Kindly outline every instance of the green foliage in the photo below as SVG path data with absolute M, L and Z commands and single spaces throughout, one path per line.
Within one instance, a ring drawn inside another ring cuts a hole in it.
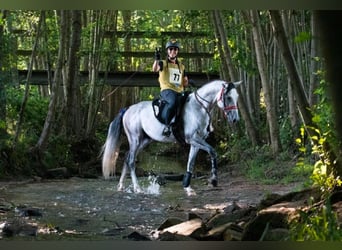
M 33 143 L 37 142 L 43 127 L 47 111 L 49 99 L 43 97 L 39 94 L 38 87 L 31 87 L 30 91 L 30 95 L 28 99 L 26 108 L 24 114 L 24 118 L 20 140 L 24 144 L 29 145 Z M 7 88 L 7 123 L 10 134 L 14 135 L 16 127 L 16 123 L 18 118 L 17 116 L 20 110 L 24 92 L 23 88 L 13 87 L 15 88 Z
M 330 160 L 329 153 L 325 150 L 324 146 L 327 139 L 327 133 L 322 133 L 317 129 L 311 128 L 307 128 L 316 132 L 317 135 L 311 136 L 312 144 L 311 154 L 317 156 L 318 158 L 314 164 L 312 174 L 310 178 L 312 181 L 312 185 L 320 187 L 322 194 L 322 198 L 327 198 L 330 194 L 337 186 L 341 186 L 342 182 L 339 176 L 335 177 L 333 169 L 333 164 Z M 304 145 L 304 140 L 305 132 L 304 128 L 301 128 L 301 138 L 298 138 L 296 141 L 300 146 L 299 150 L 304 154 L 307 152 L 307 148 Z M 298 162 L 298 165 L 303 165 L 304 158 L 301 158 L 301 161 Z
M 313 206 L 309 211 L 300 211 L 299 218 L 293 221 L 290 226 L 290 232 L 291 240 L 300 241 L 342 241 L 342 229 L 338 223 L 336 212 L 332 211 L 332 209 L 330 204 L 328 200 L 325 205 L 321 207 L 317 207 Z

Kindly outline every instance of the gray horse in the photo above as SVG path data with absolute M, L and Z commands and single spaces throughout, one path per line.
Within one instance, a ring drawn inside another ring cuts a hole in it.
M 229 122 L 232 123 L 239 121 L 238 105 L 237 107 L 238 95 L 236 88 L 241 82 L 228 83 L 221 80 L 216 80 L 206 84 L 188 96 L 183 108 L 182 115 L 185 142 L 191 146 L 188 157 L 187 168 L 183 181 L 183 186 L 187 194 L 191 195 L 195 194 L 194 190 L 190 187 L 190 183 L 197 153 L 200 149 L 205 151 L 211 156 L 211 175 L 209 181 L 213 186 L 217 186 L 218 182 L 217 173 L 217 156 L 214 148 L 205 141 L 208 135 L 213 129 L 211 123 L 211 114 L 216 103 L 219 108 L 223 110 Z M 139 185 L 135 171 L 135 160 L 139 152 L 146 146 L 153 141 L 168 142 L 172 143 L 177 142 L 176 137 L 172 134 L 168 137 L 162 134 L 165 125 L 159 122 L 155 117 L 151 101 L 143 101 L 129 107 L 128 109 L 120 112 L 110 124 L 106 141 L 102 149 L 102 169 L 104 178 L 107 179 L 115 173 L 115 167 L 121 142 L 120 138 L 121 132 L 123 127 L 129 143 L 129 149 L 126 156 L 118 186 L 119 191 L 124 190 L 124 181 L 129 167 L 133 186 L 134 192 L 143 192 Z

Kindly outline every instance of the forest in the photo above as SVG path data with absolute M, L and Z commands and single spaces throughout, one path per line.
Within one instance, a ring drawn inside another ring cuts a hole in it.
M 155 48 L 164 46 L 169 39 L 177 39 L 181 46 L 179 55 L 185 66 L 188 77 L 200 73 L 204 75 L 214 74 L 227 81 L 244 81 L 238 89 L 241 121 L 233 126 L 227 124 L 219 110 L 215 111 L 213 122 L 215 129 L 209 138 L 215 145 L 221 162 L 232 164 L 247 160 L 249 178 L 273 182 L 302 180 L 309 186 L 320 186 L 325 200 L 341 183 L 342 166 L 339 161 L 341 149 L 332 97 L 329 92 L 330 84 L 327 78 L 327 68 L 320 37 L 319 15 L 316 11 L 302 10 L 50 10 L 30 11 L 26 10 L 0 10 L 0 179 L 6 179 L 45 175 L 49 169 L 63 167 L 76 176 L 88 171 L 101 175 L 99 153 L 105 140 L 109 124 L 122 107 L 126 107 L 142 100 L 151 100 L 159 94 L 158 76 L 147 86 L 126 86 L 134 74 L 141 72 L 152 72 Z M 109 74 L 115 77 L 123 72 L 131 72 L 115 86 L 109 83 Z M 33 79 L 36 71 L 44 72 L 47 77 L 38 83 Z M 80 72 L 87 72 L 87 78 L 82 80 Z M 25 70 L 25 77 L 20 77 L 18 72 Z M 340 240 L 342 233 L 335 237 Z

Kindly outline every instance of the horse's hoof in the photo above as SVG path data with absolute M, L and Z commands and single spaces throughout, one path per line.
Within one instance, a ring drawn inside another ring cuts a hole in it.
M 183 189 L 185 190 L 185 191 L 188 196 L 195 196 L 196 194 L 196 192 L 189 186 Z
M 121 192 L 124 191 L 124 186 L 122 184 L 118 184 L 117 187 L 117 191 Z
M 185 188 L 189 187 L 192 175 L 192 173 L 188 172 L 187 171 L 183 178 L 183 187 Z
M 217 187 L 218 185 L 218 183 L 217 179 L 212 179 L 211 182 L 211 184 L 213 187 Z
M 143 193 L 143 190 L 139 187 L 135 188 L 134 189 L 134 193 L 139 193 L 137 194 L 142 193 Z

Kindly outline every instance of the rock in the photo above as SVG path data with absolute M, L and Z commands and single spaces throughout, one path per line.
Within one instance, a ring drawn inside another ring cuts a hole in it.
M 227 213 L 232 213 L 237 210 L 239 210 L 242 208 L 234 201 L 232 204 L 224 208 L 224 212 Z
M 161 176 L 166 180 L 175 181 L 182 181 L 184 177 L 184 174 L 165 174 Z
M 0 213 L 4 213 L 12 210 L 14 206 L 12 203 L 8 202 L 3 199 L 1 199 L 0 202 Z
M 42 211 L 41 213 L 40 209 L 36 208 L 18 207 L 16 207 L 15 210 L 15 212 L 19 214 L 19 216 L 26 217 L 41 217 L 42 215 Z
M 149 241 L 151 240 L 147 237 L 135 231 L 133 232 L 127 236 L 123 237 L 125 238 L 136 241 Z
M 7 222 L 4 226 L 2 230 L 2 235 L 6 237 L 12 237 L 16 235 L 25 236 L 35 236 L 37 235 L 38 227 L 34 225 L 29 224 L 18 221 L 13 221 L 15 222 L 9 223 Z
M 224 241 L 241 241 L 242 237 L 242 234 L 243 230 L 244 229 L 240 228 L 238 230 L 230 228 L 228 228 L 223 232 L 222 237 Z
M 238 222 L 244 220 L 248 220 L 251 218 L 253 218 L 256 212 L 256 208 L 252 207 L 248 207 L 250 208 L 243 208 L 236 210 L 231 213 L 220 213 L 216 215 L 208 221 L 207 226 L 210 228 L 214 228 L 227 223 L 232 222 Z
M 201 240 L 209 240 L 214 241 L 212 240 L 220 241 L 225 240 L 229 241 L 236 240 L 241 240 L 242 236 L 243 228 L 239 226 L 233 222 L 228 222 L 230 223 L 227 223 L 211 229 L 204 235 L 203 235 Z
M 197 218 L 201 219 L 201 218 L 198 214 L 190 212 L 190 213 L 187 214 L 188 220 L 196 219 Z
M 49 178 L 53 178 L 51 179 L 60 178 L 69 178 L 70 176 L 70 174 L 67 168 L 63 167 L 59 168 L 48 169 L 46 173 L 48 179 Z
M 169 218 L 167 219 L 159 226 L 157 230 L 160 231 L 161 231 L 166 228 L 179 224 L 183 222 L 184 221 L 178 218 Z
M 168 232 L 165 232 L 159 236 L 158 240 L 161 241 L 194 241 L 197 240 L 191 237 L 177 234 Z
M 201 219 L 200 218 L 196 218 L 196 219 L 189 220 L 164 229 L 160 233 L 160 235 L 166 232 L 179 235 L 188 236 L 196 239 L 201 237 L 205 232 L 204 225 Z
M 253 219 L 247 224 L 242 237 L 242 240 L 260 240 L 264 232 L 270 230 L 277 228 L 283 228 L 288 229 L 289 224 L 293 219 L 297 217 L 298 213 L 298 210 L 303 203 L 303 201 L 299 201 L 295 202 L 285 202 L 273 205 L 258 212 L 257 216 Z
M 267 232 L 262 240 L 265 241 L 283 241 L 288 239 L 289 235 L 289 230 L 284 228 L 274 228 L 276 229 L 272 229 Z

